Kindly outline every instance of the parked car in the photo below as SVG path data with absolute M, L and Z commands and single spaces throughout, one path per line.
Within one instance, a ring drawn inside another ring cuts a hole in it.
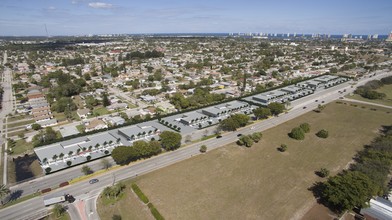
M 223 136 L 220 135 L 216 136 L 216 138 L 223 138 L 221 137 Z
M 92 179 L 88 182 L 91 184 L 93 184 L 99 182 L 99 180 L 97 179 Z
M 241 137 L 243 135 L 241 134 L 237 134 L 237 137 Z

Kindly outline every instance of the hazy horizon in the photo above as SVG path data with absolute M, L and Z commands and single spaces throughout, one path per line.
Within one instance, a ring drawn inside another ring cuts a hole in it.
M 325 2 L 318 2 L 306 0 L 293 1 L 285 0 L 279 2 L 246 0 L 242 1 L 202 0 L 197 1 L 153 0 L 146 2 L 132 2 L 120 0 L 105 0 L 101 1 L 81 0 L 61 0 L 57 1 L 43 0 L 3 0 L 0 4 L 0 36 L 65 36 L 117 34 L 156 34 L 179 33 L 261 33 L 285 33 L 310 34 L 314 33 L 327 34 L 346 34 L 363 35 L 374 34 L 387 35 L 392 29 L 392 12 L 392 1 L 384 0 L 373 2 L 348 0 L 344 1 L 332 0 Z M 48 35 L 45 29 L 46 24 Z

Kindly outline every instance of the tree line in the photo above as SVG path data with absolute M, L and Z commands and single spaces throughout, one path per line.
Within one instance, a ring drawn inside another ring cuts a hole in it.
M 392 84 L 392 76 L 390 76 L 388 77 L 383 78 L 380 80 L 374 80 L 370 81 L 364 85 L 357 88 L 354 93 L 357 94 L 358 94 L 364 98 L 371 99 L 383 99 L 387 96 L 383 93 L 382 93 L 375 91 L 385 85 L 389 85 Z
M 355 208 L 359 208 L 366 207 L 366 203 L 374 196 L 381 196 L 389 192 L 387 186 L 392 163 L 392 126 L 384 126 L 382 130 L 382 135 L 374 139 L 372 143 L 367 146 L 355 156 L 355 163 L 351 165 L 349 169 L 342 172 L 335 176 L 331 177 L 325 182 L 318 182 L 311 188 L 318 199 L 324 204 L 332 210 L 338 213 Z
M 158 154 L 162 152 L 162 148 L 167 151 L 171 150 L 175 150 L 181 146 L 181 141 L 182 137 L 179 133 L 168 131 L 163 131 L 160 135 L 160 141 L 153 140 L 148 142 L 141 140 L 133 142 L 132 146 L 119 146 L 115 148 L 112 152 L 112 157 L 117 164 L 124 165 L 137 160 L 151 157 Z
M 126 60 L 139 59 L 144 59 L 155 58 L 164 57 L 164 53 L 160 52 L 156 50 L 151 50 L 153 51 L 147 51 L 143 53 L 143 52 L 138 51 L 134 51 L 127 54 L 126 54 L 125 58 Z

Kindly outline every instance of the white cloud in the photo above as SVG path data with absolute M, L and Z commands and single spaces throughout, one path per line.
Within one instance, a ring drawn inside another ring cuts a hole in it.
M 57 9 L 53 6 L 49 6 L 48 9 L 49 10 L 55 10 Z
M 106 9 L 113 8 L 113 5 L 108 3 L 98 2 L 92 2 L 88 4 L 90 6 L 88 7 L 99 9 Z

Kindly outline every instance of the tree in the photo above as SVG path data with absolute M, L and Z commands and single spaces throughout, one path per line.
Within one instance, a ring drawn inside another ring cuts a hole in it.
M 103 93 L 102 98 L 102 103 L 104 107 L 109 106 L 111 104 L 109 98 L 108 100 L 108 95 L 105 93 Z
M 256 109 L 255 110 L 254 108 L 253 113 L 257 119 L 258 119 L 262 118 L 260 119 L 269 118 L 267 117 L 271 115 L 271 110 L 269 108 L 261 107 Z
M 86 175 L 92 174 L 94 172 L 92 170 L 89 166 L 85 165 L 84 165 L 81 170 L 83 174 L 84 173 Z
M 46 175 L 47 174 L 51 172 L 51 167 L 49 167 L 45 168 Z
M 234 131 L 238 128 L 245 126 L 248 122 L 250 118 L 249 117 L 249 116 L 242 114 L 235 114 L 230 117 L 225 119 L 226 120 L 221 121 L 219 127 L 223 130 L 230 131 Z
M 251 147 L 253 144 L 254 143 L 252 139 L 249 135 L 245 135 L 241 136 L 237 142 L 237 144 L 241 146 L 245 145 L 247 147 Z
M 288 147 L 287 146 L 286 144 L 281 144 L 279 150 L 279 151 L 284 152 L 286 151 Z
M 63 206 L 59 204 L 55 204 L 52 210 L 55 216 L 58 217 L 62 216 L 65 212 L 65 210 Z
M 282 104 L 275 102 L 271 103 L 268 106 L 269 110 L 270 108 L 271 114 L 276 116 L 283 112 L 285 110 L 285 106 Z
M 8 189 L 6 186 L 7 185 L 1 184 L 0 187 L 0 199 L 1 199 L 5 196 L 10 193 L 9 187 Z
M 321 112 L 321 111 L 325 109 L 325 105 L 323 105 L 319 104 L 317 110 L 314 110 L 319 113 Z
M 167 131 L 163 131 L 160 135 L 161 140 L 161 144 L 164 149 L 168 151 L 170 150 L 174 150 L 180 147 L 181 145 L 181 141 L 182 137 L 181 134 L 175 132 Z
M 323 178 L 329 176 L 330 171 L 329 170 L 325 168 L 321 168 L 320 170 L 316 172 L 318 176 L 322 177 Z
M 34 130 L 40 130 L 42 128 L 40 124 L 35 123 L 31 125 L 31 128 Z
M 122 220 L 122 219 L 121 215 L 115 214 L 112 216 L 112 220 Z
M 329 134 L 328 131 L 327 131 L 323 129 L 321 130 L 320 131 L 316 133 L 316 136 L 320 138 L 328 138 Z
M 346 171 L 336 176 L 330 177 L 327 182 L 322 183 L 321 199 L 326 202 L 328 206 L 338 212 L 342 212 L 345 210 L 350 210 L 356 207 L 365 207 L 367 202 L 369 201 L 372 196 L 377 194 L 378 188 L 375 184 L 369 177 L 362 173 L 357 171 Z
M 203 153 L 205 153 L 207 150 L 207 146 L 206 145 L 202 145 L 200 148 L 200 152 Z
M 110 162 L 108 161 L 110 160 L 108 160 L 104 158 L 104 159 L 101 160 L 101 162 L 103 169 L 107 169 L 106 170 L 110 168 L 111 166 Z
M 256 143 L 257 143 L 261 140 L 262 136 L 262 133 L 260 132 L 254 132 L 254 133 L 250 135 L 251 139 Z
M 296 127 L 294 128 L 293 128 L 291 132 L 289 134 L 290 137 L 297 140 L 304 140 L 305 136 L 304 132 L 301 128 L 297 127 Z
M 310 131 L 310 125 L 307 123 L 303 123 L 299 126 L 305 133 L 309 133 Z
M 111 155 L 114 160 L 117 164 L 124 165 L 129 163 L 130 162 L 129 157 L 130 152 L 130 147 L 123 146 L 119 146 L 112 150 L 112 155 Z

